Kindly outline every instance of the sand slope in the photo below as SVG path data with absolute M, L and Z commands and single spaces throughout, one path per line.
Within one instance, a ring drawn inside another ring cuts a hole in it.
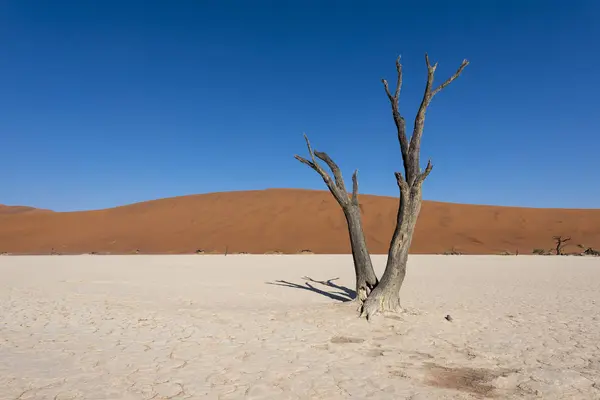
M 0 204 L 0 216 L 3 215 L 29 213 L 51 212 L 52 211 L 48 210 L 39 209 L 27 206 L 9 206 Z
M 342 302 L 354 281 L 351 256 L 244 256 L 130 256 L 0 257 L 0 399 L 140 399 L 415 399 L 600 399 L 600 259 L 577 257 L 411 256 L 402 301 L 409 312 L 398 318 L 379 318 L 370 323 L 357 318 L 353 306 Z M 386 256 L 373 257 L 376 270 L 380 273 Z M 303 276 L 322 281 L 338 277 L 331 285 L 309 282 Z M 443 318 L 449 313 L 454 318 L 450 323 Z
M 104 210 L 66 213 L 40 212 L 0 212 L 0 252 L 19 253 L 48 253 L 53 250 L 60 253 L 131 253 L 138 250 L 142 253 L 191 253 L 199 249 L 207 251 L 263 253 L 273 251 L 296 253 L 302 250 L 330 254 L 350 252 L 344 216 L 329 192 L 285 189 L 271 190 L 206 194 L 157 200 Z M 443 253 L 454 247 L 463 253 L 482 254 L 497 254 L 503 251 L 529 253 L 535 248 L 551 248 L 553 235 L 571 235 L 574 245 L 580 243 L 600 249 L 600 210 L 535 209 L 466 205 L 435 202 L 424 202 L 412 249 L 412 253 Z M 398 200 L 394 198 L 364 195 L 361 200 L 369 249 L 374 253 L 386 254 L 395 220 Z

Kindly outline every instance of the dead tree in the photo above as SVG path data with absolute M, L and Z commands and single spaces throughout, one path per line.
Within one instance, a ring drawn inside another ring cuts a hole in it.
M 596 256 L 600 256 L 600 251 L 598 251 L 594 249 L 591 247 L 580 244 L 576 245 L 583 250 L 582 251 L 580 254 L 581 255 L 587 255 Z
M 405 173 L 395 172 L 396 181 L 400 190 L 400 197 L 395 229 L 390 244 L 386 267 L 381 279 L 367 295 L 361 307 L 361 315 L 368 319 L 378 313 L 400 311 L 400 289 L 405 278 L 408 254 L 417 220 L 420 212 L 422 200 L 422 184 L 433 168 L 430 160 L 423 172 L 420 165 L 420 149 L 425 120 L 426 112 L 434 96 L 458 78 L 469 62 L 464 60 L 456 72 L 442 84 L 434 89 L 433 84 L 437 63 L 432 66 L 426 53 L 427 79 L 422 100 L 415 119 L 411 138 L 407 137 L 404 117 L 400 114 L 399 101 L 403 77 L 400 57 L 396 60 L 397 80 L 393 95 L 386 80 L 382 80 L 383 85 L 391 106 L 393 119 L 395 124 Z M 326 162 L 334 173 L 336 184 L 325 174 L 317 169 L 314 157 L 312 163 L 295 156 L 301 161 L 318 171 L 344 210 L 348 207 L 346 202 L 354 204 L 357 210 L 356 191 L 353 190 L 352 200 L 348 201 L 339 169 L 324 153 L 314 153 L 314 155 Z M 354 235 L 365 240 L 360 226 L 360 233 L 355 231 Z M 354 174 L 354 187 L 358 188 Z M 309 144 L 309 153 L 313 154 Z
M 379 312 L 397 312 L 400 308 L 400 297 L 399 293 L 405 277 L 408 254 L 422 202 L 422 184 L 433 168 L 430 159 L 424 171 L 420 167 L 420 155 L 421 139 L 423 134 L 426 112 L 434 96 L 455 80 L 469 63 L 464 59 L 457 71 L 443 83 L 437 87 L 433 88 L 434 76 L 438 64 L 431 65 L 427 53 L 425 57 L 427 72 L 427 79 L 423 97 L 415 118 L 413 130 L 410 141 L 407 137 L 404 117 L 400 113 L 399 102 L 402 79 L 402 67 L 399 56 L 396 61 L 397 79 L 395 91 L 391 93 L 387 81 L 382 79 L 383 86 L 391 105 L 393 118 L 396 126 L 404 170 L 404 175 L 400 172 L 395 173 L 396 180 L 400 190 L 400 197 L 396 225 L 389 248 L 386 268 L 379 284 L 371 293 L 363 305 L 362 314 L 368 318 Z
M 555 240 L 556 244 L 556 249 L 555 247 L 556 255 L 563 255 L 563 249 L 566 243 L 567 242 L 571 240 L 571 237 L 555 236 L 553 236 L 553 240 Z
M 304 135 L 311 161 L 295 154 L 296 159 L 312 168 L 321 176 L 330 191 L 344 212 L 348 227 L 351 247 L 355 269 L 356 281 L 356 299 L 361 305 L 378 282 L 377 277 L 373 269 L 371 259 L 367 247 L 362 226 L 362 220 L 360 207 L 358 197 L 358 170 L 354 172 L 352 178 L 353 185 L 351 197 L 349 197 L 345 185 L 340 168 L 326 153 L 313 150 L 309 141 L 308 137 Z M 334 179 L 324 170 L 318 162 L 317 158 L 325 162 L 333 174 Z

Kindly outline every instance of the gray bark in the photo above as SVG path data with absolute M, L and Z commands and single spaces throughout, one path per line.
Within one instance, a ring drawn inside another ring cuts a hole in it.
M 425 120 L 426 111 L 433 97 L 457 78 L 469 62 L 464 60 L 456 73 L 437 88 L 432 90 L 434 77 L 437 64 L 431 66 L 427 53 L 425 56 L 428 73 L 424 95 L 416 116 L 412 135 L 409 141 L 406 135 L 404 118 L 400 115 L 399 106 L 400 89 L 402 84 L 402 67 L 399 57 L 396 62 L 397 76 L 397 85 L 393 96 L 386 80 L 382 80 L 386 94 L 390 102 L 398 136 L 404 169 L 404 176 L 399 171 L 395 173 L 400 192 L 400 197 L 396 225 L 390 244 L 385 271 L 378 286 L 373 290 L 363 304 L 362 315 L 368 319 L 377 313 L 396 312 L 401 309 L 400 298 L 400 290 L 405 278 L 409 251 L 422 203 L 422 184 L 433 168 L 429 160 L 424 172 L 420 168 L 420 149 Z
M 356 299 L 361 305 L 378 282 L 377 277 L 373 269 L 371 259 L 367 247 L 362 226 L 362 220 L 358 203 L 355 205 L 353 204 L 349 207 L 344 209 L 344 213 L 347 221 L 352 252 L 355 269 L 356 283 Z
M 362 219 L 358 197 L 358 180 L 357 171 L 355 171 L 352 177 L 353 186 L 351 198 L 349 197 L 345 185 L 340 169 L 336 163 L 324 152 L 313 151 L 309 141 L 306 135 L 304 135 L 311 160 L 308 160 L 298 155 L 294 158 L 314 169 L 322 178 L 335 199 L 343 210 L 347 223 L 354 264 L 356 281 L 356 299 L 361 305 L 378 282 L 376 275 L 373 269 L 362 226 Z M 319 165 L 316 159 L 317 158 L 325 162 L 333 173 L 334 179 Z
M 421 182 L 410 188 L 399 176 L 400 195 L 399 208 L 397 218 L 397 226 L 392 236 L 385 270 L 378 285 L 363 304 L 362 315 L 369 318 L 378 313 L 397 312 L 401 309 L 400 298 L 400 290 L 406 274 L 406 269 L 409 251 L 412 241 L 414 231 L 421 207 L 422 199 Z

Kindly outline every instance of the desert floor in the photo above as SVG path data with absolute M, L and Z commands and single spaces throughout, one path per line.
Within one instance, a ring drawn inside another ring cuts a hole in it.
M 238 398 L 269 399 L 451 399 L 486 398 L 600 399 L 600 258 L 523 256 L 411 256 L 402 302 L 407 311 L 398 317 L 381 317 L 368 322 L 357 317 L 352 304 L 344 301 L 354 280 L 351 256 L 83 256 L 0 257 L 0 399 L 234 399 Z M 338 288 L 315 282 L 340 277 L 329 284 L 343 286 Z M 386 257 L 373 258 L 380 272 Z

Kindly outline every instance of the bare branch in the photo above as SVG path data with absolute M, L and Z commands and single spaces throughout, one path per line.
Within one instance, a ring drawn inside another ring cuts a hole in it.
M 402 84 L 402 66 L 400 62 L 401 57 L 399 55 L 396 61 L 397 78 L 397 82 L 395 92 L 393 96 L 390 91 L 387 80 L 383 79 L 382 80 L 386 93 L 391 104 L 398 104 L 399 97 L 400 91 Z
M 396 60 L 397 80 L 396 88 L 394 97 L 397 104 L 399 101 L 399 97 L 400 91 L 402 84 L 402 66 L 400 61 L 402 56 L 398 56 Z
M 449 78 L 432 92 L 432 97 L 442 90 L 455 80 L 457 78 L 458 78 L 464 69 L 469 63 L 466 59 L 462 61 L 462 62 L 456 73 Z
M 567 237 L 563 238 L 562 236 L 553 236 L 553 238 L 554 240 L 563 242 L 570 241 L 571 239 L 571 237 Z
M 294 158 L 306 165 L 315 170 L 317 170 L 315 166 L 315 164 L 308 160 L 303 157 L 299 156 L 300 155 L 295 155 Z
M 407 191 L 408 191 L 409 187 L 408 183 L 407 182 L 401 172 L 396 172 L 394 173 L 397 181 L 397 183 L 402 192 Z
M 305 139 L 309 153 L 311 157 L 312 161 L 310 161 L 296 154 L 295 158 L 299 161 L 315 170 L 322 178 L 325 183 L 332 194 L 343 208 L 349 204 L 348 195 L 345 188 L 339 167 L 337 165 L 326 153 L 315 151 L 311 147 L 310 142 L 306 134 L 303 135 Z M 334 174 L 335 182 L 331 177 L 319 164 L 316 159 L 315 156 L 328 164 Z
M 394 104 L 395 100 L 395 99 L 391 94 L 389 90 L 389 88 L 387 80 L 383 79 L 382 78 L 382 83 L 383 83 L 386 94 L 391 104 Z
M 424 126 L 427 109 L 434 95 L 438 93 L 456 79 L 462 72 L 469 63 L 466 59 L 463 61 L 455 74 L 449 78 L 435 90 L 432 90 L 435 72 L 437 67 L 437 62 L 432 67 L 427 52 L 425 58 L 427 69 L 427 80 L 422 100 L 415 120 L 413 132 L 410 142 L 408 155 L 409 155 L 408 169 L 406 171 L 407 179 L 410 184 L 416 180 L 419 174 L 420 154 L 420 147 Z
M 303 136 L 306 142 L 307 148 L 311 157 L 312 161 L 315 166 L 319 167 L 319 166 L 315 158 L 314 152 L 312 148 L 309 140 L 306 134 L 303 134 Z
M 355 206 L 359 204 L 358 199 L 358 179 L 357 174 L 358 176 L 358 170 L 355 170 L 352 176 L 353 187 L 352 192 L 352 202 Z
M 382 80 L 386 94 L 392 107 L 392 112 L 394 121 L 397 128 L 397 133 L 401 151 L 405 171 L 407 167 L 409 144 L 407 137 L 406 138 L 405 121 L 399 111 L 399 99 L 403 76 L 402 71 L 401 59 L 399 55 L 396 61 L 397 79 L 396 87 L 394 95 L 391 94 L 387 80 L 383 79 Z
M 436 69 L 438 64 L 436 62 L 432 67 L 429 60 L 428 53 L 425 53 L 425 59 L 428 70 L 433 70 L 434 73 Z
M 331 178 L 327 172 L 322 169 L 319 165 L 308 160 L 298 155 L 295 155 L 294 158 L 313 169 L 315 171 L 320 175 L 330 190 L 335 186 Z
M 420 174 L 417 179 L 418 182 L 421 183 L 425 180 L 430 173 L 433 167 L 431 160 L 428 160 L 428 162 L 425 171 Z
M 307 160 L 299 155 L 295 155 L 295 158 L 301 162 L 307 165 L 317 172 L 323 179 L 328 185 L 332 182 L 331 178 L 327 172 L 323 170 L 316 160 L 315 157 L 314 152 L 312 148 L 309 140 L 306 134 L 302 135 L 304 136 L 309 154 L 313 162 Z
M 339 166 L 324 152 L 314 151 L 314 155 L 318 158 L 325 162 L 333 173 L 334 175 L 336 186 L 342 191 L 346 192 L 345 186 L 341 172 Z
M 427 79 L 423 97 L 416 116 L 414 124 L 413 133 L 410 141 L 409 150 L 409 156 L 410 160 L 409 164 L 410 170 L 405 171 L 409 182 L 413 181 L 416 177 L 418 173 L 419 163 L 420 142 L 424 126 L 426 111 L 431 99 L 431 88 L 433 84 L 434 76 L 437 65 L 431 66 L 427 52 L 425 53 L 425 57 L 427 69 Z

